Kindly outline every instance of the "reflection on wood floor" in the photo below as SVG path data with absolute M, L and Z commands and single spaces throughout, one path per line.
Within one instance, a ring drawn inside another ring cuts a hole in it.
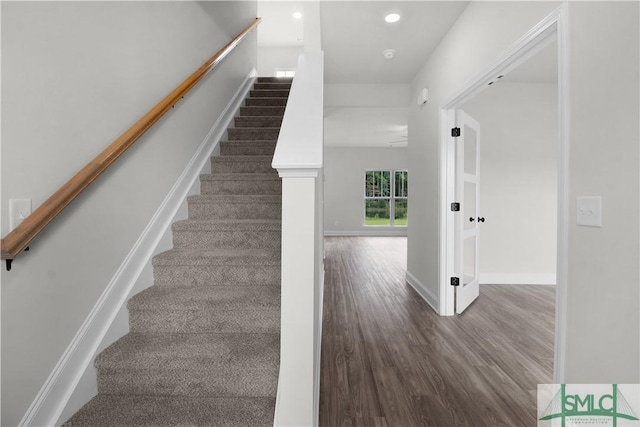
M 552 382 L 555 298 L 555 288 L 548 286 L 528 286 L 482 285 L 478 299 L 461 316 L 439 317 L 405 281 L 406 255 L 406 239 L 385 237 L 333 237 L 325 239 L 326 263 L 320 406 L 320 427 L 352 426 L 483 426 L 536 426 L 536 384 Z

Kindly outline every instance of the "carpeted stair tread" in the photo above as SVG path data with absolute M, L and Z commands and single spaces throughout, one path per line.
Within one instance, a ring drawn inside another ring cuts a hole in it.
M 279 361 L 279 334 L 221 333 L 140 333 L 130 332 L 99 354 L 94 363 L 98 371 L 98 389 L 107 394 L 142 394 L 198 396 L 275 396 Z
M 280 177 L 276 174 L 272 174 L 270 173 L 266 174 L 248 173 L 217 173 L 213 172 L 215 173 L 200 176 L 201 181 L 269 181 L 280 181 Z
M 152 261 L 154 266 L 171 265 L 192 266 L 280 266 L 280 251 L 271 249 L 228 249 L 212 248 L 207 250 L 197 249 L 172 249 L 161 253 L 155 256 Z
M 250 92 L 250 98 L 271 98 L 284 97 L 288 97 L 289 93 L 289 89 L 251 89 Z
M 280 289 L 275 286 L 245 286 L 241 287 L 235 286 L 199 286 L 176 289 L 168 287 L 152 286 L 139 293 L 129 300 L 128 305 L 129 310 L 141 310 L 174 311 L 210 310 L 216 312 L 220 311 L 253 310 L 264 311 L 271 310 L 279 311 L 280 303 Z
M 248 195 L 252 194 L 273 195 L 280 195 L 282 192 L 282 184 L 279 175 L 275 173 L 222 173 L 213 171 L 213 174 L 203 175 L 200 176 L 200 186 L 201 194 L 208 195 Z
M 284 106 L 245 106 L 240 108 L 240 117 L 259 117 L 261 116 L 280 117 L 284 116 L 285 110 Z
M 196 219 L 281 219 L 281 195 L 266 196 L 260 195 L 195 195 L 187 197 L 188 204 L 189 218 Z
M 168 309 L 160 315 L 152 310 L 146 310 L 130 309 L 130 324 L 131 332 L 154 333 L 172 332 L 189 333 L 280 333 L 280 311 L 269 309 L 261 310 L 253 308 L 251 309 L 240 309 L 233 311 L 212 311 L 207 309 L 201 310 L 196 309 L 188 310 Z
M 273 423 L 273 409 L 275 405 L 275 399 L 270 397 L 202 398 L 191 398 L 179 396 L 99 395 L 90 401 L 63 426 L 68 427 L 163 427 L 168 426 L 195 427 L 271 427 Z
M 188 203 L 200 203 L 211 204 L 215 203 L 234 204 L 245 204 L 249 203 L 264 204 L 274 204 L 281 205 L 282 196 L 276 195 L 192 195 L 187 197 Z
M 271 82 L 292 83 L 293 79 L 292 77 L 274 77 L 260 76 L 256 79 L 258 83 L 267 82 Z
M 223 141 L 221 144 L 221 156 L 234 155 L 268 155 L 273 157 L 277 141 L 271 140 L 235 140 L 231 141 Z
M 281 230 L 281 221 L 272 219 L 221 219 L 217 220 L 199 219 L 188 219 L 174 222 L 172 226 L 174 232 L 183 231 L 238 231 L 242 230 L 253 231 L 277 231 Z
M 267 128 L 272 127 L 280 127 L 284 116 L 240 116 L 234 118 L 234 124 L 236 128 L 250 127 L 257 128 L 263 127 Z
M 288 98 L 286 97 L 273 97 L 269 98 L 263 97 L 261 98 L 248 98 L 244 101 L 246 106 L 286 106 Z
M 219 156 L 211 158 L 212 170 L 215 173 L 257 173 L 264 174 L 277 172 L 271 165 L 273 156 L 263 155 L 239 155 L 231 156 L 227 155 L 225 156 Z
M 266 89 L 279 89 L 290 90 L 291 86 L 292 86 L 292 82 L 258 82 L 254 84 L 253 88 L 257 90 Z
M 281 221 L 277 219 L 190 219 L 176 222 L 172 226 L 174 248 L 197 248 L 206 250 L 215 247 L 228 249 L 237 248 L 264 248 L 279 249 L 281 244 Z
M 169 370 L 192 368 L 197 371 L 211 370 L 216 367 L 225 367 L 233 365 L 247 369 L 254 369 L 260 366 L 260 361 L 266 361 L 270 370 L 275 366 L 279 360 L 278 351 L 280 343 L 278 334 L 252 334 L 238 333 L 234 334 L 202 333 L 193 334 L 169 333 L 148 334 L 144 333 L 129 333 L 115 342 L 97 356 L 94 364 L 99 370 L 121 368 L 125 370 L 148 370 L 152 369 Z
M 236 162 L 240 163 L 249 162 L 260 162 L 271 163 L 273 156 L 267 155 L 238 155 L 234 156 L 232 155 L 230 156 L 221 156 L 213 157 L 212 160 L 213 164 L 225 162 Z
M 133 297 L 128 303 L 131 332 L 157 333 L 162 332 L 203 333 L 279 333 L 280 321 L 280 289 L 278 285 L 266 285 L 243 286 L 233 285 L 213 286 L 197 285 L 182 287 L 152 286 Z
M 223 141 L 221 144 L 222 146 L 227 145 L 238 145 L 236 146 L 245 145 L 254 146 L 267 145 L 275 147 L 277 140 L 276 141 L 272 140 L 232 140 L 228 141 Z
M 237 140 L 277 140 L 279 134 L 280 128 L 278 127 L 266 127 L 262 128 L 258 127 L 245 127 L 241 128 L 231 128 L 227 129 L 228 141 Z

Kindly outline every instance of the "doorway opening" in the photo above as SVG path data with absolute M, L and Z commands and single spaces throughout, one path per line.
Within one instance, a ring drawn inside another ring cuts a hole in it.
M 440 200 L 440 309 L 440 315 L 452 315 L 463 310 L 456 310 L 456 299 L 467 305 L 478 295 L 472 286 L 464 287 L 475 282 L 465 279 L 465 265 L 468 274 L 470 267 L 478 280 L 480 273 L 477 266 L 477 254 L 468 248 L 475 246 L 477 251 L 477 237 L 467 241 L 466 249 L 464 243 L 471 233 L 470 229 L 479 230 L 478 218 L 484 218 L 478 211 L 478 198 L 474 200 L 473 215 L 460 216 L 454 203 L 465 203 L 459 197 L 464 195 L 464 187 L 477 192 L 477 188 L 471 188 L 467 174 L 456 173 L 459 162 L 459 152 L 456 148 L 457 131 L 465 121 L 460 111 L 476 95 L 490 87 L 531 58 L 551 45 L 557 48 L 557 125 L 556 150 L 557 157 L 556 252 L 557 261 L 555 271 L 556 297 L 554 364 L 554 382 L 562 382 L 564 369 L 565 311 L 565 296 L 567 261 L 568 219 L 567 136 L 567 76 L 565 7 L 561 7 L 532 29 L 495 63 L 458 91 L 441 107 L 440 126 L 440 174 L 441 179 Z M 475 262 L 464 261 L 465 253 Z M 474 221 L 468 222 L 473 217 Z

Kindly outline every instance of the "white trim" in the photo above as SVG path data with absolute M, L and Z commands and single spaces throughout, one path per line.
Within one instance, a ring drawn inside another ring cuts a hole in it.
M 556 285 L 556 273 L 548 274 L 523 274 L 481 273 L 479 276 L 479 280 L 480 284 L 519 285 Z
M 74 413 L 76 408 L 67 407 L 72 397 L 75 406 L 89 400 L 94 395 L 72 396 L 79 385 L 85 390 L 97 390 L 97 381 L 92 363 L 97 353 L 110 344 L 105 338 L 116 339 L 123 334 L 113 333 L 110 329 L 119 316 L 127 316 L 126 303 L 133 288 L 145 287 L 151 284 L 143 273 L 145 269 L 150 271 L 149 264 L 163 238 L 193 187 L 198 188 L 198 178 L 202 170 L 210 166 L 209 159 L 252 85 L 257 74 L 254 68 L 239 88 L 214 124 L 190 161 L 122 263 L 58 362 L 20 422 L 18 426 L 47 426 L 58 425 L 65 421 L 61 416 Z
M 557 263 L 556 318 L 554 361 L 554 383 L 564 383 L 566 332 L 566 290 L 568 265 L 569 197 L 568 159 L 569 141 L 569 133 L 568 30 L 567 26 L 568 6 L 566 2 L 544 19 L 521 38 L 496 61 L 463 86 L 440 107 L 440 135 L 439 139 L 440 169 L 439 222 L 440 230 L 439 236 L 440 262 L 439 268 L 441 307 L 441 315 L 453 315 L 454 290 L 447 286 L 447 278 L 453 275 L 454 267 L 450 261 L 450 256 L 453 252 L 454 234 L 447 231 L 453 230 L 451 216 L 448 206 L 452 198 L 452 171 L 447 169 L 451 155 L 450 132 L 446 131 L 456 123 L 453 114 L 465 101 L 485 88 L 496 76 L 517 66 L 549 44 L 555 39 L 558 46 L 558 96 L 559 100 L 558 141 L 559 156 L 558 163 L 558 212 L 557 235 L 558 242 Z
M 280 165 L 278 171 L 279 177 L 284 178 L 318 178 L 322 165 L 319 166 L 315 165 L 310 165 L 309 168 L 301 168 L 305 165 L 294 165 L 290 169 L 288 165 Z
M 558 201 L 557 270 L 554 356 L 554 383 L 565 383 L 566 339 L 567 287 L 568 279 L 569 245 L 569 190 L 570 186 L 569 175 L 569 130 L 570 126 L 569 101 L 570 97 L 569 70 L 569 51 L 568 2 L 562 4 L 557 21 L 558 67 L 558 96 L 559 100 L 558 133 L 559 142 L 558 153 Z
M 498 76 L 516 68 L 528 59 L 550 44 L 558 28 L 558 21 L 562 12 L 562 8 L 558 8 L 531 29 L 510 47 L 507 51 L 480 73 L 475 76 L 462 86 L 460 90 L 451 97 L 440 107 L 443 109 L 452 109 L 457 108 L 472 97 L 486 88 L 488 83 L 492 81 Z
M 324 308 L 323 301 L 319 305 L 319 311 L 318 316 L 316 319 L 317 323 L 316 328 L 316 358 L 317 364 L 314 368 L 314 392 L 313 415 L 314 425 L 319 427 L 320 398 L 321 368 L 322 364 L 321 361 L 322 339 Z M 320 288 L 319 295 L 324 296 L 324 283 L 325 277 L 324 262 L 324 258 L 319 272 L 320 276 L 319 280 Z
M 397 229 L 391 230 L 386 229 L 380 230 L 356 230 L 352 231 L 344 230 L 324 230 L 324 236 L 331 237 L 336 236 L 357 237 L 361 236 L 363 237 L 368 236 L 391 237 L 407 237 L 407 230 L 405 226 Z
M 280 367 L 274 421 L 275 426 L 312 425 L 317 422 L 319 397 L 318 388 L 320 361 L 316 356 L 319 322 L 315 316 L 318 304 L 322 304 L 322 295 L 316 296 L 316 287 L 320 285 L 322 262 L 322 243 L 323 229 L 322 214 L 323 120 L 323 52 L 308 52 L 300 55 L 296 73 L 289 96 L 272 163 L 282 179 L 281 313 L 280 350 Z
M 323 165 L 323 116 L 324 61 L 323 52 L 305 52 L 299 56 L 296 68 L 296 75 L 293 80 L 271 166 L 279 171 L 280 176 L 284 178 L 283 171 L 288 169 L 301 171 L 305 169 L 321 169 Z M 286 177 L 297 177 L 300 175 L 290 175 Z
M 437 296 L 423 284 L 413 275 L 407 270 L 405 279 L 408 284 L 420 295 L 435 312 L 438 312 L 439 302 Z

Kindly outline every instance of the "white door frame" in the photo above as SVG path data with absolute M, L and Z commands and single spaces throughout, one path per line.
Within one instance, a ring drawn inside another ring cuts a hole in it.
M 554 363 L 554 383 L 564 383 L 564 373 L 566 329 L 566 293 L 568 262 L 568 229 L 569 201 L 568 156 L 569 139 L 568 128 L 568 108 L 569 94 L 567 42 L 568 38 L 567 19 L 567 4 L 565 3 L 530 30 L 497 60 L 453 94 L 440 108 L 439 164 L 440 168 L 439 225 L 439 315 L 454 315 L 454 290 L 449 281 L 454 272 L 454 252 L 455 226 L 454 213 L 450 211 L 450 204 L 455 196 L 455 150 L 451 130 L 455 122 L 455 110 L 484 89 L 499 76 L 512 70 L 551 43 L 556 42 L 558 47 L 558 203 L 557 230 L 557 272 Z

